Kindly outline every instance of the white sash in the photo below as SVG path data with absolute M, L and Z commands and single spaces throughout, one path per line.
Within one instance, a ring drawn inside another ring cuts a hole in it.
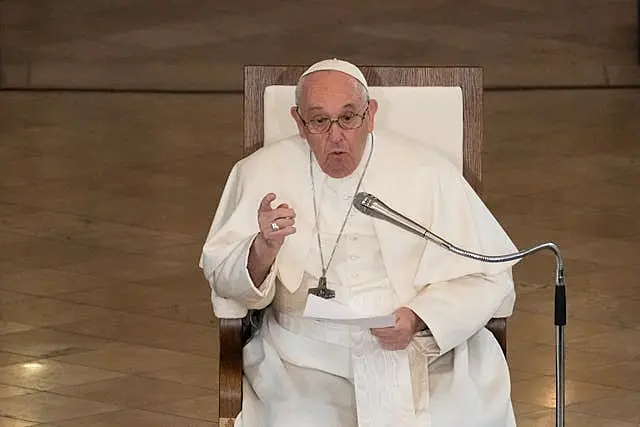
M 313 369 L 320 369 L 330 374 L 348 377 L 350 373 L 345 369 L 351 352 L 351 367 L 355 388 L 356 408 L 359 427 L 430 427 L 429 401 L 428 363 L 433 357 L 436 348 L 432 337 L 420 337 L 415 339 L 406 350 L 388 351 L 381 348 L 376 338 L 367 330 L 351 327 L 348 336 L 341 334 L 350 344 L 351 350 L 337 342 L 329 343 L 304 338 L 304 335 L 323 335 L 304 319 L 277 313 L 275 321 L 270 312 L 267 317 L 267 325 L 271 338 L 284 359 L 299 366 L 306 366 Z M 331 346 L 331 351 L 327 351 L 326 345 Z M 303 335 L 298 335 L 304 330 Z

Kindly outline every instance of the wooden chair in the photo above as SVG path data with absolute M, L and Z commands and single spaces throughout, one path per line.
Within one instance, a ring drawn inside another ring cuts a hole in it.
M 481 196 L 482 173 L 482 164 L 481 159 L 483 135 L 483 100 L 482 69 L 475 67 L 372 67 L 361 67 L 370 86 L 456 86 L 461 88 L 463 99 L 463 174 L 474 190 Z M 220 363 L 219 368 L 219 427 L 231 427 L 241 409 L 242 395 L 242 347 L 251 335 L 253 326 L 260 313 L 251 312 L 243 319 L 220 319 L 219 332 Z M 307 67 L 303 66 L 246 66 L 244 80 L 244 156 L 249 155 L 263 145 L 264 95 L 265 87 L 272 85 L 295 85 L 299 76 Z M 493 318 L 486 326 L 495 336 L 506 357 L 506 318 Z M 289 105 L 283 105 L 287 110 Z

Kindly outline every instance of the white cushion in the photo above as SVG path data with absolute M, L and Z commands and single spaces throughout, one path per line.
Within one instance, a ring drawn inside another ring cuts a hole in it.
M 403 137 L 423 142 L 449 159 L 462 170 L 463 138 L 463 103 L 461 87 L 369 87 L 370 97 L 377 99 L 379 106 L 375 121 L 375 130 L 390 134 L 397 134 Z M 296 124 L 290 113 L 291 106 L 295 105 L 295 86 L 274 85 L 266 87 L 264 95 L 264 145 L 283 139 L 298 135 Z

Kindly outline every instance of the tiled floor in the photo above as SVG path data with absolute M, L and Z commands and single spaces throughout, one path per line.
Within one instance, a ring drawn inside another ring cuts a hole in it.
M 640 89 L 601 88 L 640 83 L 633 42 L 635 7 L 633 0 L 584 1 L 577 14 L 575 2 L 482 0 L 458 9 L 454 20 L 449 2 L 432 1 L 418 7 L 414 1 L 368 2 L 370 9 L 344 8 L 344 2 L 323 2 L 323 14 L 311 14 L 298 2 L 233 2 L 165 1 L 156 9 L 151 0 L 29 2 L 0 0 L 1 69 L 5 88 L 49 86 L 166 89 L 240 89 L 242 63 L 305 63 L 324 56 L 341 55 L 362 63 L 395 64 L 462 63 L 485 65 L 487 86 L 597 86 L 601 89 L 494 91 L 485 93 L 485 194 L 490 207 L 521 248 L 547 240 L 558 242 L 566 259 L 569 312 L 567 332 L 567 425 L 577 427 L 640 427 L 640 203 Z M 242 99 L 240 94 L 168 94 L 28 92 L 0 92 L 0 427 L 108 427 L 212 426 L 217 418 L 217 324 L 211 313 L 207 286 L 195 265 L 226 175 L 242 151 Z M 553 426 L 554 409 L 553 257 L 540 253 L 517 266 L 518 308 L 509 325 L 509 355 L 519 427 Z
M 216 420 L 216 327 L 208 302 L 207 287 L 196 268 L 198 253 L 228 169 L 241 153 L 241 97 L 237 95 L 152 95 L 1 92 L 0 96 L 2 180 L 0 184 L 0 384 L 0 426 L 206 426 Z M 558 242 L 566 258 L 569 311 L 567 334 L 567 424 L 573 426 L 640 426 L 640 292 L 636 286 L 640 270 L 639 181 L 640 90 L 487 92 L 485 190 L 491 208 L 522 248 L 545 239 Z M 509 332 L 509 354 L 520 427 L 553 425 L 554 387 L 554 359 L 552 311 L 553 260 L 541 253 L 518 267 L 519 299 Z

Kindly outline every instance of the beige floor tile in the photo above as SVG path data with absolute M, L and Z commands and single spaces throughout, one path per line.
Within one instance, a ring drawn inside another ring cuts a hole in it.
M 190 399 L 181 400 L 156 406 L 155 409 L 162 412 L 185 417 L 191 417 L 212 422 L 218 420 L 218 401 L 217 394 L 211 393 L 210 394 Z
M 538 377 L 541 374 L 539 374 L 532 372 L 523 371 L 518 369 L 515 369 L 510 367 L 510 376 L 512 384 L 514 382 L 521 381 Z M 509 353 L 508 356 L 510 356 Z
M 213 326 L 217 321 L 214 316 L 211 305 L 208 301 L 204 301 L 200 301 L 195 303 L 179 304 L 181 305 L 175 304 L 168 306 L 155 307 L 148 312 L 151 314 L 163 318 L 190 323 Z
M 86 400 L 61 396 L 47 392 L 39 392 L 31 394 L 6 398 L 0 398 L 0 407 L 2 407 L 3 414 L 7 417 L 17 418 L 21 420 L 44 423 L 110 412 L 119 409 L 117 406 L 103 403 L 99 403 Z
M 634 267 L 639 265 L 640 263 L 636 256 L 638 245 L 633 239 L 627 240 L 607 238 L 603 239 L 594 239 L 594 241 L 579 248 L 571 248 L 565 252 L 567 257 L 583 260 L 595 260 L 599 263 L 614 267 Z
M 115 372 L 97 369 L 84 366 L 68 364 L 46 359 L 42 359 L 23 363 L 1 367 L 0 370 L 0 383 L 6 384 L 39 390 L 50 390 L 59 386 L 79 385 L 119 377 L 123 375 Z
M 634 392 L 627 392 L 622 396 L 618 396 L 614 398 L 610 397 L 587 403 L 578 404 L 572 407 L 572 411 L 580 412 L 592 416 L 614 419 L 624 421 L 630 423 L 640 424 L 640 412 L 638 409 L 640 405 L 640 393 Z
M 565 421 L 567 426 L 592 427 L 637 427 L 637 424 L 609 418 L 601 418 L 573 412 L 570 411 L 565 413 Z M 524 414 L 518 418 L 518 427 L 545 427 L 555 425 L 556 418 L 555 414 L 555 410 L 549 410 L 545 412 L 529 414 Z
M 152 286 L 169 289 L 181 289 L 183 288 L 192 290 L 195 293 L 200 293 L 203 288 L 206 292 L 210 291 L 210 287 L 203 274 L 202 270 L 198 268 L 193 268 L 193 269 L 180 273 L 176 274 L 136 281 L 137 284 Z M 199 248 L 196 255 L 196 261 L 200 258 L 201 248 Z M 186 258 L 191 259 L 191 255 Z
M 0 225 L 3 225 L 7 217 L 12 217 L 18 215 L 26 215 L 31 214 L 37 212 L 37 209 L 30 207 L 17 204 L 6 203 L 3 199 L 0 203 Z M 8 149 L 17 150 L 11 147 L 3 146 L 3 149 Z
M 4 360 L 10 360 L 15 357 L 29 357 L 44 358 L 79 352 L 87 351 L 99 348 L 107 344 L 107 341 L 98 337 L 93 337 L 41 328 L 24 331 L 0 336 L 0 347 L 2 350 L 11 353 L 7 356 L 2 356 L 7 353 L 0 353 L 0 361 Z
M 98 247 L 116 250 L 129 253 L 146 253 L 151 250 L 164 248 L 175 245 L 181 245 L 191 243 L 195 240 L 191 236 L 163 231 L 163 232 L 127 225 L 102 222 L 102 223 L 85 232 L 75 235 L 73 241 L 87 246 Z
M 509 347 L 509 361 L 511 368 L 530 373 L 535 373 L 539 375 L 551 376 L 555 375 L 555 371 L 556 349 L 554 345 L 536 344 L 523 341 L 515 343 Z M 574 375 L 579 375 L 583 378 L 585 374 L 598 367 L 605 367 L 628 361 L 634 359 L 623 353 L 617 354 L 604 354 L 591 351 L 587 348 L 573 344 L 567 344 L 565 350 L 565 366 L 567 379 L 572 379 Z
M 115 314 L 111 316 L 98 318 L 56 326 L 58 330 L 76 334 L 85 335 L 152 347 L 165 349 L 208 357 L 217 353 L 217 329 L 213 326 L 207 326 L 195 324 L 190 324 L 164 319 L 139 315 L 121 314 Z
M 187 290 L 196 288 L 195 284 L 186 283 L 175 289 L 141 285 L 133 283 L 123 283 L 117 286 L 107 286 L 58 296 L 66 301 L 130 312 L 148 312 L 166 307 L 177 307 L 183 305 L 193 305 L 201 302 L 196 293 Z
M 576 380 L 615 387 L 623 388 L 640 392 L 640 384 L 638 380 L 640 377 L 640 357 L 626 362 L 610 365 L 600 366 L 580 372 L 573 372 L 572 377 Z
M 170 381 L 191 385 L 212 390 L 212 392 L 218 393 L 218 360 L 211 360 L 205 363 L 181 366 L 167 369 L 157 370 L 143 373 L 142 376 Z
M 40 269 L 36 268 L 18 273 L 1 275 L 0 280 L 0 288 L 17 291 L 27 294 L 45 296 L 49 296 L 87 289 L 99 288 L 105 286 L 118 284 L 116 280 L 98 276 L 78 274 L 51 269 Z
M 618 355 L 625 357 L 640 359 L 640 329 L 620 329 L 613 332 L 595 334 L 591 336 L 576 339 L 571 343 L 577 347 L 585 348 L 592 352 L 596 352 L 605 355 L 615 356 Z
M 4 244 L 9 246 L 14 245 L 24 244 L 26 242 L 35 240 L 31 236 L 25 235 L 15 231 L 15 230 L 3 226 L 3 222 L 4 221 L 0 220 L 0 239 Z
M 638 305 L 637 299 L 623 298 L 604 292 L 598 292 L 580 291 L 579 282 L 574 282 L 567 275 L 567 310 L 569 322 L 573 319 L 601 324 L 607 326 L 611 326 L 623 328 L 633 328 L 640 320 L 640 313 L 637 309 Z M 544 289 L 526 293 L 520 295 L 517 305 L 519 310 L 551 316 L 554 310 L 553 290 Z
M 555 329 L 553 316 L 536 314 L 522 311 L 518 311 L 510 318 L 508 327 L 510 336 L 512 341 L 521 341 L 554 345 L 555 341 Z M 618 328 L 597 323 L 571 319 L 569 325 L 565 330 L 565 339 L 569 346 L 576 340 L 583 339 L 589 340 L 593 336 L 599 334 L 605 335 L 617 332 Z
M 150 407 L 160 404 L 168 404 L 175 401 L 184 400 L 210 394 L 210 390 L 173 382 L 135 376 L 125 376 L 118 378 L 69 386 L 59 387 L 52 390 L 56 393 L 67 396 L 71 396 L 98 402 L 110 403 L 130 407 Z
M 213 317 L 210 301 L 198 297 L 197 293 L 191 290 L 207 289 L 196 282 L 183 282 L 173 288 L 141 285 L 133 283 L 129 283 L 118 286 L 111 286 L 85 291 L 62 295 L 58 298 L 70 301 L 132 313 L 146 314 L 158 317 L 202 324 L 210 324 Z
M 22 387 L 12 386 L 0 384 L 0 398 L 3 398 L 28 394 L 36 392 L 36 390 Z
M 10 321 L 0 321 L 0 335 L 25 331 L 30 330 L 36 328 L 33 326 L 19 323 Z
M 521 261 L 514 267 L 513 272 L 515 280 L 525 282 L 531 284 L 543 285 L 550 289 L 555 285 L 556 263 L 555 259 L 553 255 L 545 251 L 546 253 L 540 252 Z M 568 258 L 563 255 L 563 259 L 565 268 L 567 286 L 570 286 L 575 275 L 582 275 L 611 269 L 611 267 L 591 260 L 587 260 Z M 535 245 L 548 242 L 554 242 L 554 239 L 550 239 L 540 238 Z M 534 244 L 520 247 L 526 249 L 534 246 Z M 562 254 L 564 249 L 560 247 Z
M 17 259 L 18 260 L 6 261 L 0 260 L 0 270 L 5 274 L 18 273 L 28 271 L 34 269 L 34 264 L 27 262 L 23 260 Z
M 83 304 L 79 304 L 66 302 L 49 298 L 39 298 L 25 302 L 19 301 L 0 305 L 4 318 L 11 321 L 36 326 L 50 326 L 88 319 L 95 317 L 109 315 L 110 311 L 97 307 L 93 307 Z
M 640 202 L 636 196 L 636 190 L 631 182 L 627 185 L 609 182 L 590 182 L 592 183 L 581 184 L 562 190 L 552 191 L 543 193 L 541 196 L 551 201 L 560 201 L 564 203 L 569 203 L 578 206 L 585 206 L 609 211 L 619 209 L 626 211 L 632 210 L 640 206 Z M 630 162 L 630 168 L 634 168 L 634 164 Z M 584 197 L 585 194 L 589 194 L 589 197 Z M 599 175 L 598 178 L 602 179 Z
M 77 418 L 72 420 L 58 422 L 54 424 L 42 424 L 37 427 L 112 427 L 116 426 L 121 427 L 211 427 L 212 423 L 210 421 L 200 420 L 191 417 L 183 417 L 137 409 L 126 409 L 124 410 L 111 412 L 103 414 L 86 417 Z
M 542 406 L 521 402 L 514 401 L 513 404 L 516 417 L 516 421 L 520 419 L 524 416 L 529 414 L 544 413 L 548 413 L 548 408 L 543 406 Z
M 90 228 L 94 220 L 90 218 L 68 213 L 42 210 L 26 214 L 22 213 L 3 218 L 1 226 L 14 232 L 40 238 L 45 238 L 61 240 L 65 240 L 70 238 L 76 234 L 83 232 Z
M 14 262 L 18 260 L 29 264 L 36 268 L 61 266 L 61 265 L 80 262 L 88 262 L 92 260 L 101 259 L 115 255 L 112 250 L 97 248 L 93 248 L 68 242 L 42 239 L 34 242 L 26 242 L 13 245 L 10 252 L 4 252 L 1 259 L 6 262 Z
M 34 357 L 26 356 L 18 354 L 11 353 L 0 351 L 0 367 L 9 365 L 13 365 L 18 363 L 22 363 L 31 361 L 35 359 Z
M 25 427 L 32 426 L 36 423 L 34 423 L 28 421 L 20 420 L 13 418 L 9 418 L 2 416 L 0 416 L 0 426 L 5 427 Z
M 8 291 L 4 290 L 0 290 L 0 305 L 8 305 L 18 303 L 30 302 L 37 301 L 37 298 L 34 298 L 24 293 Z
M 194 243 L 183 245 L 174 245 L 157 248 L 150 248 L 147 252 L 148 255 L 162 259 L 170 259 L 182 262 L 186 265 L 190 265 L 197 266 L 198 264 L 204 242 L 203 237 L 197 233 L 193 233 L 198 236 Z M 202 281 L 204 277 L 199 268 L 187 271 L 184 274 L 188 274 Z M 195 272 L 198 275 L 194 275 Z M 194 283 L 198 283 L 196 280 Z
M 607 295 L 622 299 L 640 299 L 640 290 L 636 284 L 636 280 L 640 274 L 640 265 L 621 268 L 605 268 L 586 274 L 573 274 L 573 282 L 572 286 L 574 294 L 586 294 L 586 293 Z
M 70 363 L 125 373 L 140 373 L 178 367 L 206 362 L 206 358 L 173 351 L 122 343 L 114 343 L 97 350 L 57 357 L 53 360 L 65 363 Z
M 554 408 L 556 396 L 555 389 L 555 379 L 552 377 L 544 377 L 513 383 L 512 396 L 514 401 L 532 403 L 536 405 L 550 408 Z M 628 391 L 613 387 L 609 387 L 569 380 L 566 381 L 565 400 L 567 407 L 604 398 L 615 398 L 624 396 Z
M 132 281 L 148 279 L 166 275 L 172 275 L 193 268 L 176 261 L 170 260 L 161 260 L 145 255 L 123 255 L 125 254 L 100 258 L 94 258 L 93 260 L 68 264 L 59 268 L 61 271 L 82 274 L 97 275 L 115 279 Z

